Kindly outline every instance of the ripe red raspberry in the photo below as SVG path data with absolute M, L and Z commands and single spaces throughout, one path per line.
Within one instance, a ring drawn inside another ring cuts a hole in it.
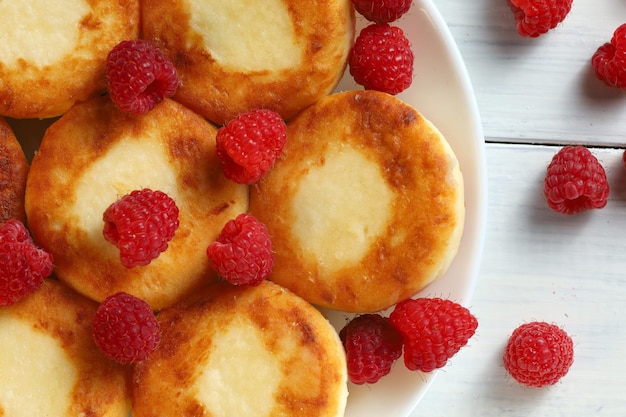
M 120 249 L 120 260 L 123 265 L 128 268 L 147 265 L 167 249 L 168 243 L 174 236 L 179 224 L 178 216 L 179 211 L 174 200 L 161 191 L 153 191 L 149 189 L 143 189 L 134 191 L 109 206 L 103 215 L 104 225 L 103 234 L 106 239 Z
M 570 11 L 573 0 L 507 0 L 516 20 L 517 31 L 521 36 L 532 37 L 537 37 L 545 33 L 554 28 L 563 21 Z
M 93 338 L 97 346 L 106 356 L 120 363 L 133 363 L 142 361 L 155 351 L 159 344 L 161 336 L 159 324 L 151 308 L 147 302 L 132 295 L 123 292 L 119 292 L 106 298 L 98 307 L 94 319 L 92 329 Z
M 366 89 L 382 91 L 394 95 L 406 90 L 411 84 L 413 79 L 413 68 L 414 56 L 409 42 L 401 28 L 384 24 L 371 24 L 362 30 L 356 40 L 349 54 L 349 70 L 355 81 Z
M 235 285 L 247 285 L 256 286 L 269 276 L 274 266 L 274 258 L 270 236 L 266 226 L 249 213 L 242 213 L 234 219 L 227 222 L 217 238 L 207 249 L 207 253 L 211 266 L 222 278 Z
M 110 96 L 114 103 L 122 110 L 130 113 L 141 114 L 148 112 L 165 98 L 173 96 L 178 88 L 178 77 L 174 65 L 162 52 L 151 43 L 145 40 L 137 39 L 133 40 L 122 41 L 109 52 L 106 64 L 106 76 Z
M 362 15 L 368 20 L 378 23 L 389 23 L 397 20 L 409 10 L 412 4 L 412 0 L 352 0 L 356 11 Z
M 402 336 L 391 324 L 389 319 L 379 314 L 370 313 L 355 317 L 342 328 L 339 334 L 346 353 L 349 380 L 356 384 L 375 383 L 389 373 L 393 364 L 402 354 Z
M 569 335 L 562 329 L 555 325 L 542 322 L 532 322 L 519 326 L 509 338 L 503 357 L 504 365 L 513 378 L 522 384 L 535 387 L 541 387 L 554 384 L 568 373 L 574 359 L 573 342 Z
M 599 47 L 592 57 L 591 61 L 596 77 L 608 85 L 622 89 L 626 89 L 626 24 L 622 24 L 615 31 L 610 42 Z
M 595 156 L 586 148 L 582 146 L 565 146 L 555 154 L 547 169 L 547 174 L 544 181 L 544 194 L 549 207 L 558 212 L 570 215 L 592 208 L 601 208 L 606 205 L 610 190 L 605 171 Z
M 24 225 L 18 220 L 12 219 L 0 225 L 0 306 L 12 305 L 20 299 L 38 289 L 53 270 L 52 255 L 46 251 L 37 247 L 33 241 Z
M 216 141 L 218 156 L 222 164 L 225 176 L 233 181 L 243 184 L 252 184 L 261 179 L 272 167 L 281 154 L 286 141 L 286 125 L 281 116 L 271 110 L 263 109 L 257 109 L 240 115 L 230 121 L 218 130 Z
M 404 363 L 408 369 L 429 372 L 441 367 L 464 346 L 474 334 L 478 326 L 478 322 L 468 309 L 452 301 L 439 298 L 419 298 L 417 299 L 408 299 L 397 304 L 390 316 L 391 324 L 398 329 L 403 336 L 404 344 Z

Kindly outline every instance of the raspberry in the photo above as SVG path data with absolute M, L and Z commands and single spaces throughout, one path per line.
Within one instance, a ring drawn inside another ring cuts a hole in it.
M 563 21 L 570 11 L 573 0 L 507 0 L 511 10 L 513 11 L 518 33 L 522 36 L 531 37 L 537 37 L 545 33 L 554 28 Z
M 570 215 L 592 208 L 601 208 L 606 205 L 610 190 L 605 171 L 595 156 L 586 148 L 582 146 L 565 146 L 555 154 L 547 169 L 547 174 L 544 181 L 544 194 L 549 207 L 558 212 Z
M 151 110 L 166 97 L 174 96 L 178 86 L 178 77 L 174 65 L 162 52 L 151 43 L 145 40 L 132 40 L 122 41 L 109 52 L 106 64 L 106 76 L 110 96 L 114 103 L 123 111 L 136 114 L 142 114 Z
M 243 184 L 252 184 L 261 179 L 273 166 L 275 162 L 281 154 L 286 141 L 286 125 L 281 116 L 271 110 L 263 109 L 257 109 L 240 115 L 230 121 L 218 130 L 216 141 L 218 156 L 222 164 L 225 176 L 233 181 Z
M 207 249 L 207 253 L 211 266 L 222 278 L 235 285 L 247 285 L 256 286 L 269 276 L 274 265 L 274 258 L 270 236 L 266 226 L 249 213 L 242 213 L 234 219 L 227 222 L 217 238 Z
M 540 387 L 554 384 L 567 374 L 573 362 L 574 355 L 572 339 L 564 330 L 555 325 L 543 322 L 531 322 L 518 327 L 510 337 L 506 346 L 503 358 L 505 368 L 515 380 L 527 386 Z
M 358 316 L 352 319 L 346 326 L 342 328 L 339 334 L 346 352 L 349 380 L 356 384 L 374 383 L 389 373 L 393 364 L 402 354 L 402 335 L 390 324 L 389 319 L 377 314 L 370 313 Z
M 622 89 L 626 89 L 626 24 L 623 24 L 616 29 L 610 42 L 599 47 L 592 57 L 591 63 L 594 70 L 595 76 L 609 86 L 616 87 Z
M 134 191 L 109 206 L 103 215 L 104 225 L 103 234 L 106 240 L 114 244 L 120 251 L 120 260 L 123 265 L 128 268 L 147 265 L 167 249 L 168 243 L 174 236 L 179 224 L 178 216 L 179 212 L 175 202 L 165 193 L 148 189 Z
M 468 309 L 455 302 L 439 298 L 420 298 L 416 299 L 408 299 L 397 304 L 390 315 L 391 324 L 398 329 L 403 336 L 404 346 L 404 363 L 408 369 L 430 372 L 437 368 L 443 367 L 451 357 L 455 355 L 468 341 L 474 334 L 478 326 L 478 322 Z
M 350 73 L 353 77 L 355 82 L 367 89 L 380 91 L 395 95 L 407 89 L 412 84 L 414 56 L 409 42 L 401 28 L 384 24 L 371 24 L 361 31 L 349 53 L 349 61 Z
M 0 226 L 0 306 L 12 305 L 20 299 L 38 289 L 53 270 L 52 255 L 46 251 L 37 247 L 22 222 L 12 218 Z
M 161 337 L 159 324 L 151 308 L 147 302 L 132 295 L 123 292 L 119 292 L 106 298 L 99 306 L 94 317 L 92 332 L 94 340 L 97 346 L 106 356 L 120 363 L 132 363 L 142 361 L 155 351 L 158 346 Z
M 378 23 L 389 23 L 397 20 L 409 10 L 412 4 L 412 0 L 352 0 L 355 10 L 362 15 L 368 20 Z

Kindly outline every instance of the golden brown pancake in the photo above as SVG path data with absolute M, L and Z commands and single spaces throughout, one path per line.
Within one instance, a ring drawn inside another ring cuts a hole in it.
M 282 155 L 270 173 L 251 189 L 250 212 L 266 224 L 272 237 L 276 260 L 271 280 L 288 288 L 311 303 L 328 308 L 352 312 L 378 311 L 414 295 L 445 272 L 456 253 L 464 224 L 463 182 L 457 159 L 442 134 L 415 109 L 391 95 L 372 91 L 354 91 L 327 96 L 289 122 L 287 141 Z
M 74 289 L 97 301 L 119 291 L 125 291 L 145 300 L 157 311 L 217 278 L 209 264 L 205 249 L 217 236 L 225 223 L 247 209 L 248 189 L 225 178 L 215 150 L 216 128 L 200 116 L 173 100 L 166 100 L 146 115 L 134 116 L 118 110 L 107 97 L 99 97 L 74 107 L 48 129 L 32 162 L 26 190 L 26 211 L 32 233 L 38 243 L 54 255 L 56 275 Z M 103 214 L 107 207 L 131 191 L 143 188 L 163 191 L 176 201 L 179 211 L 180 225 L 166 251 L 146 266 L 127 269 L 120 262 L 118 249 L 103 238 Z
M 345 71 L 347 55 L 354 38 L 354 10 L 350 0 L 258 0 L 254 1 L 234 0 L 226 2 L 219 0 L 154 0 L 142 2 L 142 37 L 155 43 L 173 60 L 180 78 L 180 85 L 175 98 L 197 112 L 218 124 L 223 124 L 240 113 L 259 108 L 267 108 L 277 112 L 287 120 L 323 96 L 333 91 Z
M 25 188 L 29 165 L 24 153 L 11 128 L 4 119 L 0 116 L 0 223 L 12 219 L 17 219 L 25 223 L 24 200 Z
M 110 360 L 99 351 L 93 341 L 91 327 L 97 304 L 73 291 L 54 279 L 47 279 L 40 289 L 11 306 L 0 308 L 0 374 L 4 375 L 0 394 L 0 415 L 13 417 L 52 416 L 72 416 L 128 417 L 130 409 L 130 400 L 127 390 L 129 370 Z
M 0 115 L 18 118 L 44 118 L 57 116 L 65 112 L 74 104 L 103 92 L 106 87 L 104 73 L 107 54 L 121 40 L 139 37 L 139 0 L 63 0 L 57 1 L 33 0 L 28 2 L 16 1 L 0 1 L 0 15 L 3 19 L 0 31 Z
M 206 416 L 217 417 L 338 417 L 343 416 L 347 394 L 345 353 L 335 330 L 319 311 L 303 300 L 281 287 L 265 280 L 257 287 L 236 287 L 224 282 L 217 283 L 193 298 L 163 311 L 157 316 L 163 332 L 160 346 L 149 358 L 135 366 L 131 390 L 134 417 Z

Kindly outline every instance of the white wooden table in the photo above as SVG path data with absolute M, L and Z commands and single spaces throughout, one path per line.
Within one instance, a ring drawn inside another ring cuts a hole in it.
M 476 336 L 438 374 L 430 389 L 411 415 L 433 417 L 626 416 L 626 210 L 626 170 L 621 160 L 626 141 L 626 93 L 606 87 L 593 77 L 589 60 L 597 47 L 610 40 L 614 29 L 626 21 L 626 2 L 622 0 L 575 0 L 566 21 L 551 32 L 536 39 L 521 38 L 515 31 L 513 16 L 505 0 L 434 0 L 460 49 L 474 87 L 485 133 L 488 170 L 488 221 L 482 266 L 471 306 L 480 323 Z M 509 377 L 503 367 L 501 357 L 508 337 L 518 325 L 533 320 L 542 320 L 561 325 L 575 340 L 575 360 L 569 374 L 553 387 L 540 389 L 523 387 Z M 563 144 L 586 144 L 605 166 L 612 189 L 606 208 L 569 217 L 552 212 L 545 203 L 542 192 L 545 170 L 551 158 Z

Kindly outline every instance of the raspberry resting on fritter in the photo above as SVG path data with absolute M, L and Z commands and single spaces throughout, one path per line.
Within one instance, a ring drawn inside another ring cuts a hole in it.
M 532 37 L 537 37 L 545 33 L 554 28 L 563 21 L 570 11 L 573 0 L 507 0 L 516 20 L 517 31 L 521 36 Z
M 167 249 L 168 243 L 174 236 L 179 226 L 179 211 L 174 200 L 164 193 L 147 189 L 133 191 L 109 206 L 103 215 L 104 225 L 103 234 L 106 240 L 118 247 L 120 254 L 120 260 L 123 265 L 128 268 L 147 265 Z
M 554 384 L 567 374 L 574 361 L 573 342 L 570 336 L 558 326 L 544 322 L 531 322 L 519 326 L 510 337 L 507 343 L 503 357 L 504 366 L 511 376 L 520 383 L 528 386 L 541 387 Z
M 94 341 L 99 349 L 108 357 L 120 363 L 133 363 L 145 360 L 158 346 L 161 337 L 160 326 L 151 308 L 147 302 L 132 295 L 123 292 L 119 292 L 108 297 L 99 305 L 94 318 L 92 332 Z
M 604 168 L 593 154 L 586 148 L 582 146 L 565 146 L 554 155 L 547 169 L 547 173 L 544 182 L 544 195 L 550 208 L 558 212 L 570 215 L 594 208 L 603 208 L 607 203 L 610 189 Z
M 465 345 L 474 334 L 478 326 L 477 320 L 467 308 L 450 300 L 438 298 L 418 298 L 404 300 L 396 305 L 390 315 L 391 324 L 402 334 L 404 346 L 404 363 L 409 370 L 418 370 L 424 372 L 429 372 L 442 367 Z
M 224 279 L 234 285 L 246 285 L 255 286 L 259 284 L 269 276 L 274 266 L 274 257 L 269 232 L 265 225 L 252 215 L 248 213 L 242 213 L 232 220 L 228 221 L 216 239 L 207 249 L 207 255 L 213 269 Z
M 412 4 L 412 0 L 352 0 L 355 10 L 368 20 L 378 23 L 389 23 L 397 20 L 409 10 Z
M 410 43 L 401 28 L 385 24 L 372 24 L 362 29 L 349 53 L 349 70 L 356 83 L 367 89 L 380 91 L 395 95 L 405 90 L 412 84 L 414 57 Z
M 614 32 L 610 43 L 606 43 L 599 47 L 592 57 L 591 63 L 594 70 L 595 76 L 609 86 L 616 87 L 622 89 L 626 89 L 626 24 L 621 24 Z
M 393 364 L 402 354 L 402 336 L 391 324 L 389 319 L 379 314 L 371 313 L 354 317 L 342 328 L 339 335 L 345 350 L 349 380 L 355 384 L 375 383 L 390 372 Z
M 0 225 L 0 306 L 12 305 L 20 299 L 40 288 L 43 282 L 53 271 L 53 258 L 51 254 L 35 245 L 28 231 L 20 220 L 12 219 Z
M 146 113 L 165 98 L 173 96 L 178 88 L 178 78 L 176 70 L 172 62 L 157 48 L 149 41 L 138 39 L 122 41 L 109 52 L 106 64 L 106 78 L 111 99 L 121 110 L 131 113 L 138 114 Z
M 242 184 L 252 184 L 260 180 L 272 167 L 281 154 L 286 141 L 286 125 L 280 115 L 268 109 L 256 109 L 249 112 L 241 114 L 219 129 L 216 138 L 217 153 L 223 167 L 224 175 L 233 181 Z

